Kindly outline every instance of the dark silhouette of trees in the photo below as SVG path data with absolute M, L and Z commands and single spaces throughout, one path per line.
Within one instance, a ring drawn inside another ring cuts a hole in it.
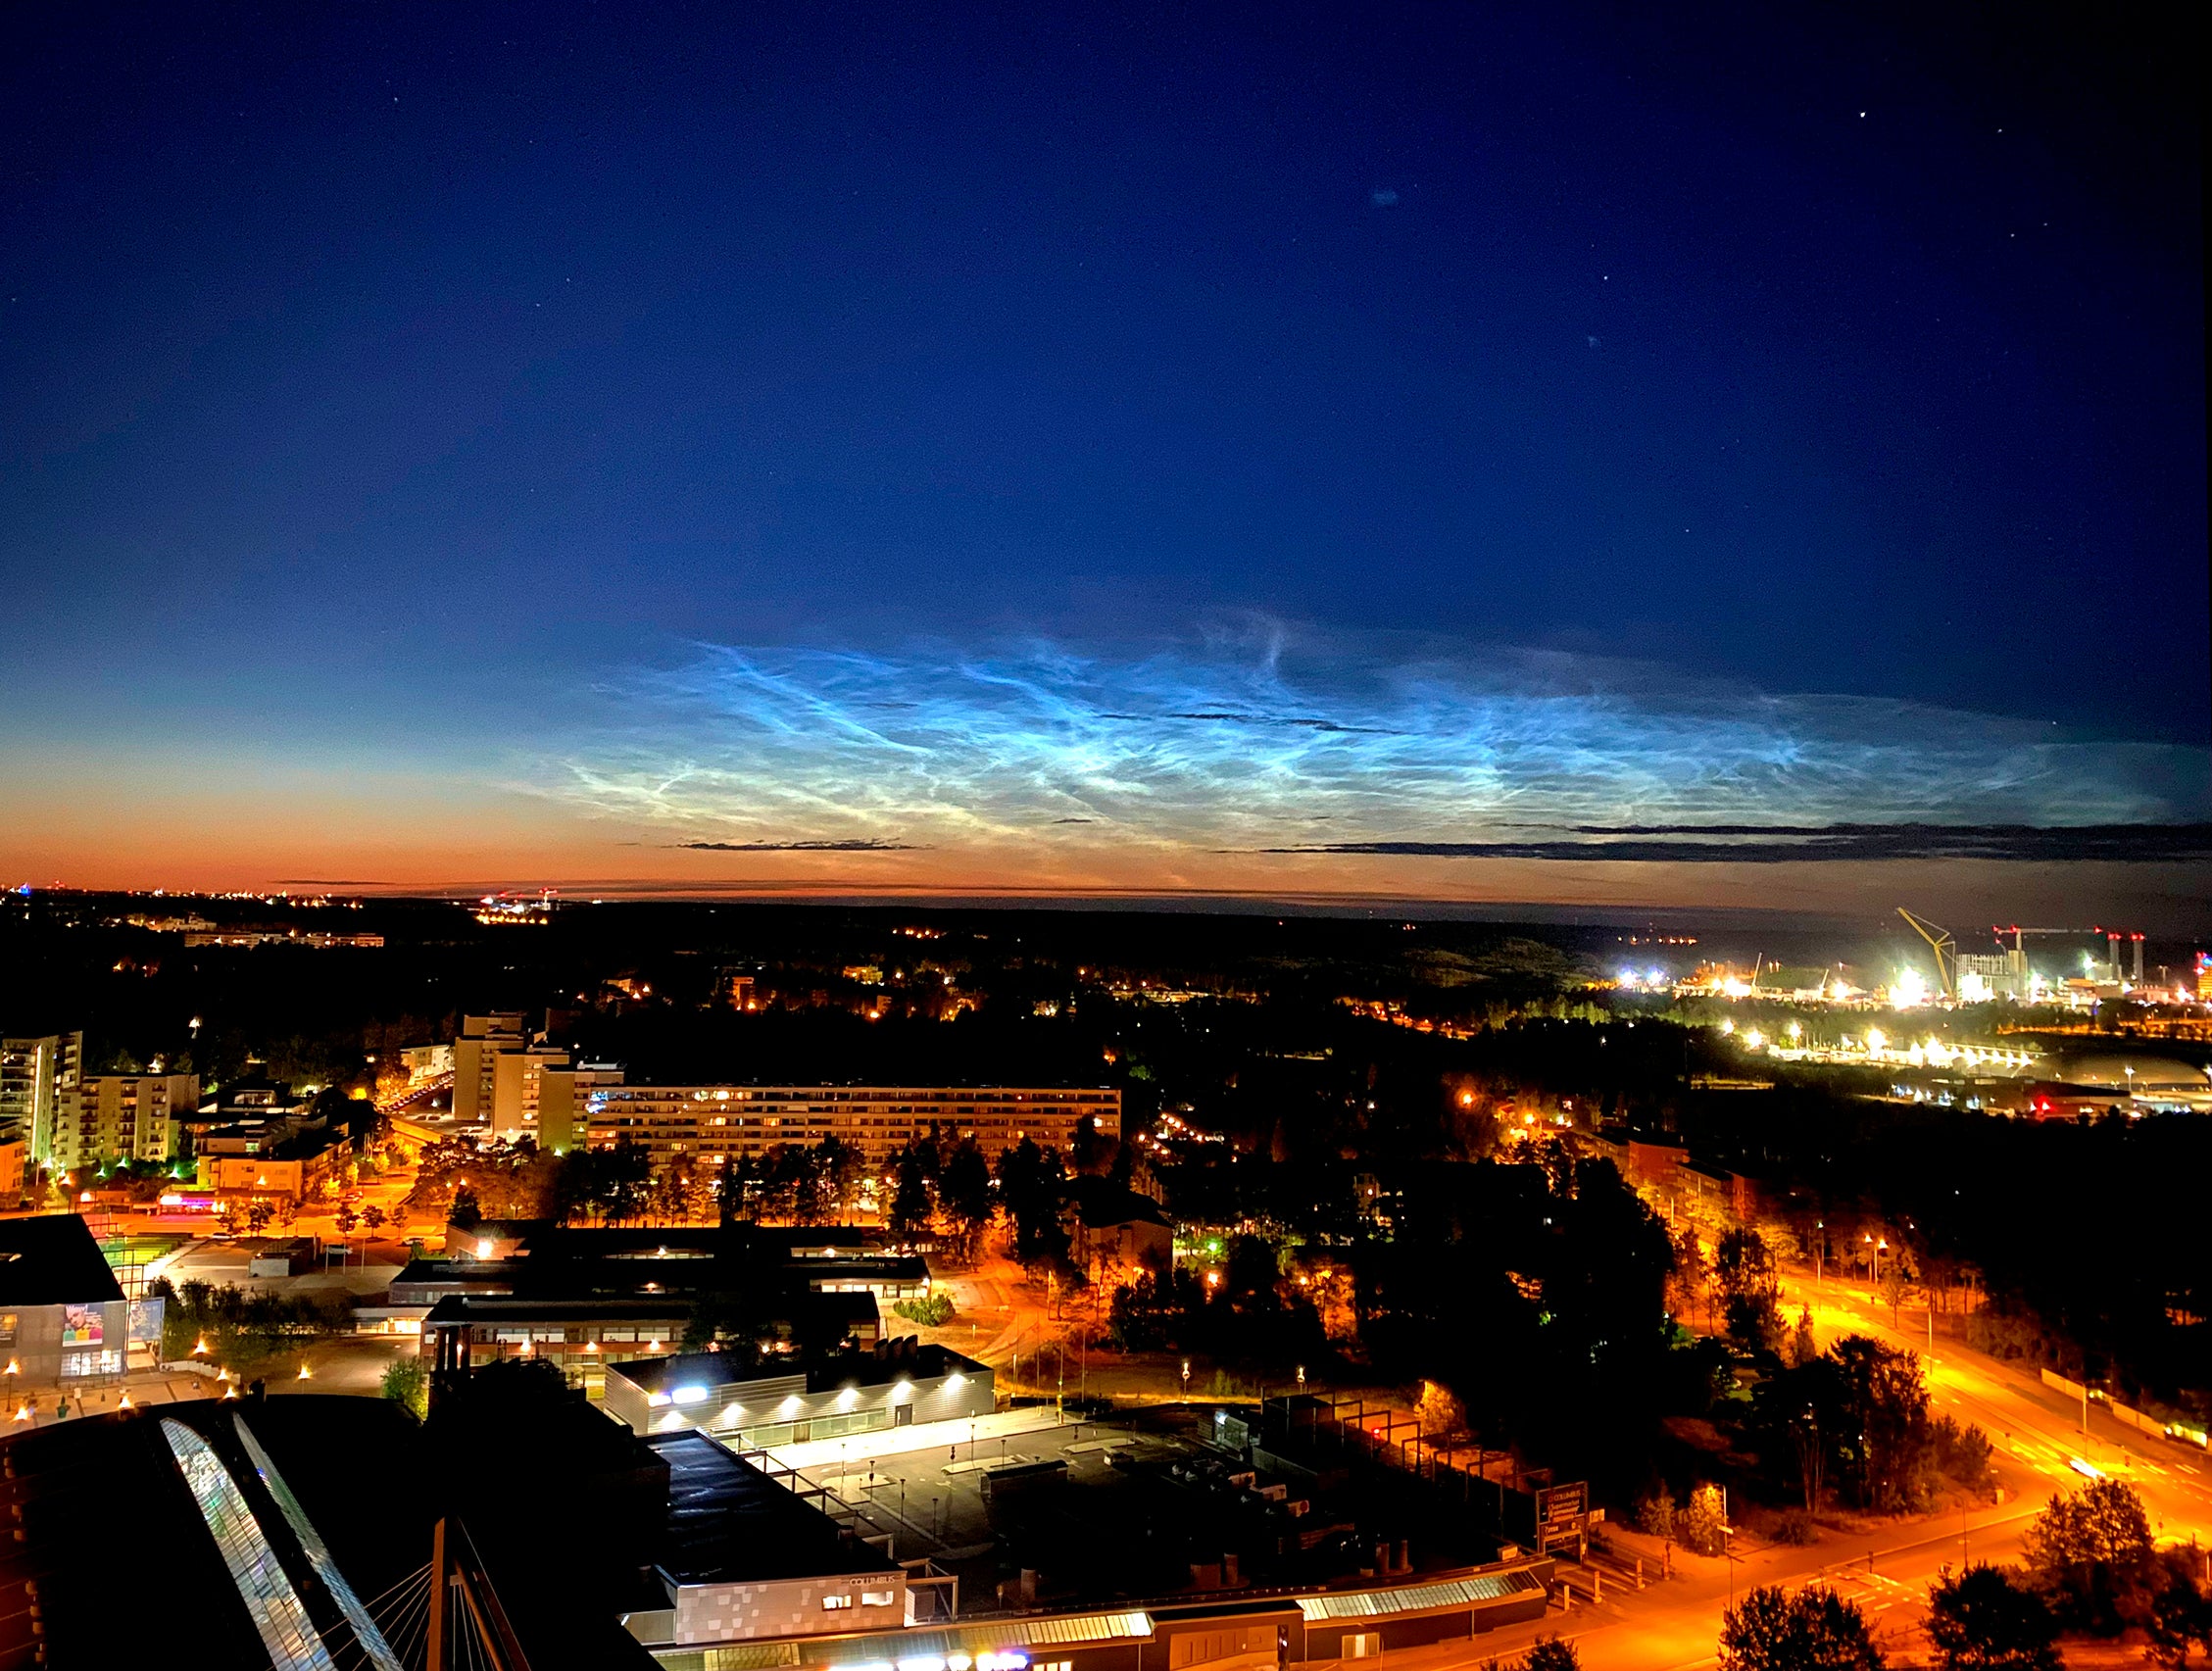
M 2115 1634 L 2147 1613 L 2149 1598 L 2160 1587 L 2150 1523 L 2139 1498 L 2123 1482 L 2104 1478 L 2070 1496 L 2055 1496 L 2031 1525 L 2023 1544 L 2030 1578 L 2065 1627 L 2094 1634 Z
M 965 1260 L 973 1261 L 996 1209 L 989 1164 L 972 1139 L 962 1139 L 945 1159 L 939 1185 L 939 1203 Z
M 1021 1264 L 1032 1265 L 1058 1261 L 1066 1255 L 1069 1239 L 1061 1217 L 1066 1176 L 1057 1150 L 1043 1149 L 1026 1137 L 1000 1155 L 998 1170 L 1000 1200 L 1013 1230 L 1013 1255 Z
M 1792 1595 L 1775 1586 L 1753 1589 L 1726 1615 L 1719 1645 L 1720 1671 L 1884 1671 L 1886 1663 L 1858 1607 L 1827 1589 L 1810 1586 Z
M 2047 1605 L 2035 1591 L 2015 1584 L 2001 1569 L 1977 1563 L 1956 1576 L 1947 1574 L 1932 1587 L 1926 1628 L 1942 1671 L 2061 1671 L 2062 1662 L 2054 1646 L 2058 1626 Z
M 1933 1422 L 1917 1357 L 1855 1334 L 1844 1338 L 1819 1357 L 1769 1376 L 1754 1394 L 1752 1424 L 1760 1450 L 1775 1477 L 1793 1481 L 1804 1494 L 1808 1512 L 1816 1510 L 1822 1482 L 1835 1485 L 1855 1507 L 1884 1512 L 1909 1512 L 1929 1502 L 1940 1472 L 1979 1490 L 1988 1478 L 1989 1444 L 1977 1429 Z
M 890 1227 L 897 1236 L 909 1242 L 927 1233 L 935 1210 L 928 1180 L 928 1170 L 918 1142 L 910 1142 L 899 1152 L 894 1163 L 894 1190 L 887 1217 Z
M 1723 1298 L 1723 1313 L 1728 1336 L 1746 1351 L 1761 1352 L 1779 1349 L 1784 1331 L 1779 1306 L 1780 1274 L 1770 1249 L 1755 1229 L 1740 1228 L 1727 1231 L 1717 1243 L 1713 1260 L 1714 1278 Z

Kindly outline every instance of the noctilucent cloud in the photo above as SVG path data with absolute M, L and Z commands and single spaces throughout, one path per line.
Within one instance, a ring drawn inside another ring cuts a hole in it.
M 2008 889 L 2072 859 L 2145 909 L 2203 916 L 2208 703 L 2199 134 L 2184 56 L 2153 20 L 1932 19 L 1913 9 L 1805 18 L 1748 6 L 1668 18 L 1598 6 L 1217 11 L 819 6 L 786 13 L 537 5 L 437 12 L 369 5 L 271 18 L 56 11 L 0 25 L 0 863 L 10 881 L 244 886 L 277 881 L 931 889 L 1789 905 L 1819 863 L 1828 904 L 1928 885 L 2013 915 Z

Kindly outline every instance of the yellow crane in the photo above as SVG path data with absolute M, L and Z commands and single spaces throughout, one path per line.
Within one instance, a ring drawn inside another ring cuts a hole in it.
M 1956 949 L 1954 940 L 1948 931 L 1916 915 L 1900 906 L 1896 913 L 1931 947 L 1939 977 L 1939 985 L 1945 1000 L 1956 1003 Z

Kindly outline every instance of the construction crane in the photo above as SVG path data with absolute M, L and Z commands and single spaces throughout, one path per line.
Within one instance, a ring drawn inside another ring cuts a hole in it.
M 1901 906 L 1896 912 L 1930 947 L 1934 956 L 1941 990 L 1945 1001 L 1956 1003 L 1957 997 L 1955 942 L 1947 930 L 1919 917 Z

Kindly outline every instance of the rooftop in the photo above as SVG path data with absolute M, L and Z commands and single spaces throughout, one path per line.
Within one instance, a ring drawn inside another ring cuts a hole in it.
M 648 1443 L 669 1467 L 669 1533 L 664 1565 L 670 1577 L 682 1584 L 896 1571 L 895 1564 L 872 1547 L 845 1537 L 831 1521 L 776 1480 L 701 1433 L 687 1432 L 656 1437 Z
M 844 1388 L 887 1385 L 902 1379 L 935 1379 L 958 1373 L 984 1372 L 983 1365 L 942 1346 L 921 1346 L 903 1353 L 844 1353 L 823 1357 L 794 1357 L 781 1366 L 772 1358 L 758 1368 L 742 1355 L 712 1352 L 683 1353 L 660 1358 L 633 1359 L 610 1366 L 607 1373 L 619 1375 L 650 1395 L 692 1384 L 713 1388 L 763 1381 L 792 1379 L 804 1374 L 810 1395 Z
M 84 1220 L 76 1214 L 58 1214 L 0 1222 L 0 1305 L 33 1305 L 123 1301 L 123 1293 Z

